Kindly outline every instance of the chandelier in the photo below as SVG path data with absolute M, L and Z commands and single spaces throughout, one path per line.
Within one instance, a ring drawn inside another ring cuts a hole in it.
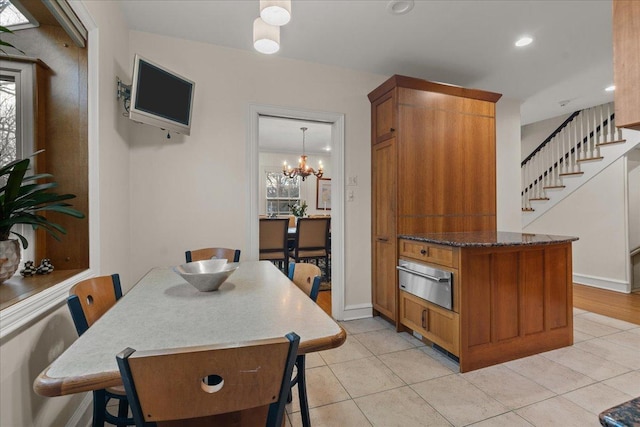
M 300 158 L 298 167 L 294 168 L 290 165 L 289 166 L 285 160 L 282 171 L 285 176 L 289 178 L 294 178 L 300 176 L 303 182 L 308 175 L 314 175 L 318 178 L 321 178 L 323 175 L 323 168 L 322 163 L 320 160 L 317 173 L 314 169 L 307 165 L 307 157 L 305 154 L 305 133 L 308 128 L 306 127 L 302 127 L 303 137 L 302 142 L 303 147 L 302 154 Z

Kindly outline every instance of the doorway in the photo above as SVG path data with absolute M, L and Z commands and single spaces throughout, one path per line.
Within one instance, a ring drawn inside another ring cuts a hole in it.
M 246 221 L 248 230 L 246 247 L 248 248 L 250 259 L 258 260 L 259 225 L 258 218 L 266 205 L 261 198 L 261 175 L 259 157 L 260 122 L 262 118 L 273 118 L 293 120 L 293 121 L 322 123 L 330 127 L 331 149 L 331 245 L 332 249 L 331 274 L 331 306 L 332 316 L 338 320 L 342 320 L 344 316 L 344 162 L 344 115 L 340 113 L 322 112 L 300 109 L 252 104 L 249 108 L 249 128 L 247 134 L 247 168 L 249 175 L 248 185 L 249 211 Z M 300 130 L 299 145 L 294 148 L 302 149 L 302 134 Z M 316 202 L 315 197 L 311 202 L 315 206 Z

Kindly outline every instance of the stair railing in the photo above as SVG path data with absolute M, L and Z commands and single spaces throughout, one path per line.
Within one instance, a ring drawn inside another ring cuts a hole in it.
M 580 168 L 581 162 L 601 159 L 600 146 L 606 144 L 615 143 L 622 139 L 621 131 L 615 127 L 615 116 L 613 112 L 613 103 L 608 103 L 574 112 L 531 153 L 521 164 L 522 192 L 522 211 L 534 211 L 530 201 L 539 201 L 548 200 L 546 191 L 565 188 L 562 182 L 563 177 L 577 176 L 582 175 Z

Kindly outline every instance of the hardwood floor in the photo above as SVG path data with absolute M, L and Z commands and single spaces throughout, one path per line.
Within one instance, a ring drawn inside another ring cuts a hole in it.
M 331 316 L 331 291 L 329 290 L 327 291 L 320 291 L 318 294 L 317 301 L 316 301 L 319 306 L 330 316 Z
M 636 292 L 628 294 L 605 290 L 584 285 L 574 284 L 573 289 L 573 303 L 574 307 L 633 323 L 640 324 L 640 293 Z

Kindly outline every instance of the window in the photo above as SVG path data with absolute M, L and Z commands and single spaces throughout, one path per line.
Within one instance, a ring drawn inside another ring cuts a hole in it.
M 274 215 L 287 215 L 291 214 L 291 210 L 290 206 L 300 201 L 300 178 L 298 177 L 291 179 L 284 176 L 281 171 L 276 172 L 266 172 L 266 211 L 269 216 Z
M 28 63 L 11 63 L 3 60 L 0 64 L 0 166 L 6 165 L 14 160 L 27 157 L 34 152 L 34 112 L 34 93 L 33 88 L 34 76 L 33 65 Z M 26 237 L 30 241 L 34 240 L 34 231 L 30 226 L 16 225 L 14 230 Z M 34 245 L 29 245 L 26 251 L 21 251 L 22 257 L 21 261 L 34 259 Z M 0 178 L 0 186 L 5 185 L 7 177 L 7 175 Z
M 16 30 L 37 27 L 39 23 L 22 7 L 18 8 L 8 0 L 0 0 L 0 25 L 8 28 L 14 31 Z
M 0 75 L 0 166 L 3 166 L 16 159 L 16 129 L 17 125 L 16 108 L 16 87 L 15 78 L 11 76 Z M 0 186 L 6 185 L 6 175 L 0 178 Z

